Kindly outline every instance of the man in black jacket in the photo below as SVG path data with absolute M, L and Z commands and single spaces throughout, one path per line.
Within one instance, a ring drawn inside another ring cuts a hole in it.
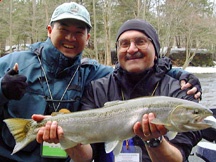
M 94 108 L 101 107 L 108 101 L 121 100 L 125 100 L 145 96 L 168 96 L 197 101 L 193 96 L 187 94 L 185 90 L 181 90 L 179 83 L 179 81 L 167 75 L 166 65 L 170 62 L 159 62 L 159 54 L 160 46 L 157 34 L 154 28 L 146 21 L 137 19 L 133 19 L 125 22 L 120 28 L 117 35 L 116 44 L 119 64 L 115 68 L 114 73 L 92 82 L 90 86 L 86 88 L 86 92 L 82 101 L 82 110 L 90 109 Z M 200 131 L 195 132 L 179 133 L 173 140 L 169 141 L 165 136 L 166 132 L 166 128 L 156 125 L 148 123 L 156 117 L 151 113 L 143 116 L 142 123 L 138 123 L 134 125 L 134 132 L 138 135 L 129 141 L 130 144 L 138 146 L 142 149 L 142 161 L 173 161 L 171 162 L 180 161 L 186 161 L 191 151 L 192 147 L 196 145 L 201 139 L 201 135 Z M 113 158 L 111 154 L 106 154 L 104 150 L 104 144 L 92 144 L 94 159 L 96 161 L 113 161 Z M 156 147 L 144 144 L 150 141 L 158 143 Z

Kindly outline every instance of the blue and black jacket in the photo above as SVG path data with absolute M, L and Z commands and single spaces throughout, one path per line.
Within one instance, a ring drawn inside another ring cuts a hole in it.
M 25 162 L 29 161 L 34 162 L 40 162 L 46 160 L 40 156 L 40 145 L 35 141 L 30 144 L 22 150 L 12 156 L 11 154 L 15 144 L 14 138 L 13 138 L 3 120 L 7 118 L 30 118 L 34 114 L 43 114 L 48 115 L 55 111 L 57 111 L 61 108 L 67 108 L 72 112 L 77 111 L 80 104 L 80 100 L 82 97 L 84 89 L 92 80 L 103 77 L 113 71 L 112 67 L 101 65 L 96 60 L 90 59 L 81 59 L 81 53 L 75 59 L 71 60 L 66 57 L 56 49 L 48 38 L 45 42 L 41 42 L 30 45 L 30 50 L 26 51 L 12 53 L 0 58 L 0 159 L 4 157 L 14 161 Z M 2 79 L 8 70 L 12 69 L 15 63 L 18 63 L 19 69 L 19 74 L 27 77 L 28 86 L 25 94 L 21 100 L 8 100 L 2 92 L 1 85 Z M 52 101 L 42 68 L 44 68 L 53 99 Z M 60 102 L 59 102 L 68 84 L 69 86 L 61 102 Z M 58 110 L 55 109 L 59 103 L 60 103 Z M 72 77 L 71 85 L 69 83 Z M 41 62 L 40 65 L 39 58 Z M 54 103 L 55 108 L 53 106 Z

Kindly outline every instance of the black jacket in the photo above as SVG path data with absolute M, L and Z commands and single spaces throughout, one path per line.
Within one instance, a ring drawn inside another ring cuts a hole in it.
M 153 68 L 147 70 L 141 74 L 132 74 L 125 71 L 117 65 L 113 73 L 105 77 L 92 81 L 88 88 L 87 87 L 82 102 L 82 110 L 103 107 L 104 103 L 109 101 L 120 100 L 125 100 L 143 96 L 168 96 L 180 98 L 190 100 L 196 100 L 191 96 L 187 95 L 185 90 L 181 90 L 180 87 L 179 81 L 167 75 L 166 74 L 169 69 L 169 66 L 160 66 L 159 67 L 157 63 Z M 173 140 L 169 141 L 175 145 L 179 148 L 184 158 L 184 162 L 187 159 L 192 149 L 201 139 L 201 135 L 200 130 L 196 132 L 179 133 Z M 108 154 L 105 154 L 104 148 L 104 144 L 92 144 L 94 154 L 94 158 L 95 162 L 100 162 L 104 161 L 108 162 L 107 158 Z M 143 143 L 139 137 L 133 137 L 135 145 L 139 145 L 142 149 L 143 153 L 143 161 L 151 161 L 146 151 L 145 147 Z M 162 64 L 167 65 L 167 62 L 162 62 Z

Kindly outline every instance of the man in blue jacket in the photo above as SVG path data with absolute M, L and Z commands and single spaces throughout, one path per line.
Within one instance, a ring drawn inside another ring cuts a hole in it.
M 11 154 L 15 144 L 14 140 L 3 120 L 7 118 L 30 118 L 34 114 L 40 114 L 49 115 L 53 112 L 59 111 L 61 108 L 65 108 L 73 112 L 78 110 L 85 86 L 89 84 L 93 80 L 100 78 L 110 73 L 114 68 L 102 65 L 101 65 L 94 60 L 88 59 L 81 60 L 82 53 L 84 48 L 89 41 L 91 25 L 89 13 L 84 7 L 76 3 L 72 2 L 70 3 L 65 3 L 56 8 L 52 16 L 50 23 L 47 28 L 48 34 L 48 39 L 44 42 L 39 42 L 31 45 L 29 51 L 15 52 L 0 58 L 0 143 L 0 161 L 21 161 L 25 162 L 29 161 L 34 162 L 49 161 L 50 159 L 42 156 L 40 152 L 41 145 L 35 141 L 14 155 L 9 155 Z M 56 154 L 55 157 L 52 161 L 65 161 L 65 159 L 60 159 Z

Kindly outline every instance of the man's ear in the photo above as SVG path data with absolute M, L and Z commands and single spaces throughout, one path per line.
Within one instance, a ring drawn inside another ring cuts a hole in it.
M 86 46 L 88 46 L 89 40 L 91 35 L 89 34 L 91 33 L 87 33 Z
M 53 26 L 49 25 L 47 27 L 47 34 L 49 38 L 50 36 L 52 31 L 52 27 Z
M 156 55 L 155 56 L 155 60 L 157 60 L 158 59 Z

